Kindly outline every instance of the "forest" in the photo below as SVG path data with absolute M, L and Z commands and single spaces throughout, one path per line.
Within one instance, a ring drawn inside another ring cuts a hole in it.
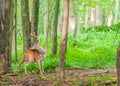
M 120 0 L 0 0 L 0 86 L 120 86 Z

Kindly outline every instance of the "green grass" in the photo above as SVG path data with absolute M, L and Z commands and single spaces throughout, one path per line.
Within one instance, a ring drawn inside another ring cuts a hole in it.
M 82 68 L 103 68 L 108 67 L 115 66 L 116 62 L 116 52 L 120 36 L 117 32 L 114 31 L 102 32 L 91 31 L 86 33 L 80 34 L 80 35 L 78 40 L 76 42 L 75 39 L 73 37 L 69 38 L 68 47 L 68 49 L 66 57 L 66 61 L 67 65 L 66 65 L 67 67 Z
M 92 30 L 87 32 L 81 31 L 81 32 L 79 36 L 78 40 L 74 39 L 74 37 L 70 35 L 69 35 L 68 39 L 68 43 L 66 57 L 66 67 L 75 68 L 103 68 L 115 66 L 116 62 L 116 55 L 117 47 L 119 42 L 120 34 L 115 31 L 96 31 Z M 50 70 L 58 67 L 58 59 L 60 47 L 60 37 L 58 37 L 58 52 L 57 56 L 53 58 L 50 56 L 51 50 L 51 49 L 48 50 L 46 59 L 44 61 L 45 68 L 46 70 Z M 22 39 L 19 38 L 18 43 L 18 54 L 19 60 L 21 59 L 22 55 Z M 42 46 L 45 46 L 45 40 L 43 34 L 40 38 L 39 36 L 39 40 Z M 30 69 L 38 70 L 38 68 L 36 64 L 32 64 L 28 67 L 28 71 Z M 14 71 L 16 64 L 17 66 L 18 62 L 15 62 L 15 57 L 13 54 L 13 61 L 12 68 Z M 23 64 L 20 68 L 20 71 L 23 71 Z

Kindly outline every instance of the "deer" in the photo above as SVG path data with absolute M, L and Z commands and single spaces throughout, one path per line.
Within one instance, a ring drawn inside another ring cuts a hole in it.
M 33 44 L 33 46 L 29 49 L 24 51 L 22 58 L 22 59 L 16 68 L 15 72 L 18 68 L 19 68 L 21 64 L 25 62 L 24 67 L 25 74 L 27 74 L 27 70 L 26 69 L 27 65 L 28 65 L 33 62 L 36 62 L 38 65 L 40 73 L 41 74 L 45 73 L 44 70 L 43 63 L 42 62 L 46 56 L 46 52 L 45 49 L 42 48 L 38 43 L 38 41 L 37 36 L 33 36 L 32 34 L 32 37 L 36 38 L 37 42 Z
M 16 69 L 18 69 L 23 62 L 25 62 L 24 67 L 25 74 L 27 74 L 27 70 L 26 69 L 27 65 L 28 65 L 33 62 L 36 62 L 38 65 L 40 73 L 43 74 L 44 72 L 43 63 L 42 62 L 44 59 L 43 55 L 36 50 L 29 50 L 31 49 L 27 50 L 23 53 L 23 55 L 22 59 Z

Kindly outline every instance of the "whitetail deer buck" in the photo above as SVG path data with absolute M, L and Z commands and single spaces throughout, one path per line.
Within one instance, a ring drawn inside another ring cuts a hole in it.
M 25 73 L 27 74 L 26 66 L 33 62 L 36 62 L 37 63 L 41 74 L 45 73 L 44 72 L 43 63 L 42 62 L 46 55 L 46 51 L 38 44 L 38 39 L 36 44 L 35 42 L 34 44 L 30 49 L 25 51 L 23 54 L 22 60 L 20 62 L 16 69 L 17 70 L 20 65 L 24 62 L 25 62 L 24 67 Z M 37 40 L 37 35 L 36 38 Z
M 43 63 L 42 62 L 44 58 L 45 55 L 43 55 L 36 50 L 26 50 L 23 54 L 23 55 L 22 59 L 17 67 L 17 70 L 19 66 L 24 62 L 25 62 L 24 66 L 25 74 L 27 74 L 27 70 L 26 69 L 27 65 L 28 65 L 33 62 L 36 62 L 37 63 L 41 74 L 45 73 L 44 72 Z

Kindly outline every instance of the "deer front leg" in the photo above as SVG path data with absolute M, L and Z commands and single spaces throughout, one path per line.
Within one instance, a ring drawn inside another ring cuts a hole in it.
M 22 59 L 18 65 L 17 65 L 15 70 L 14 71 L 15 74 L 16 72 L 20 66 L 24 61 L 24 59 Z

